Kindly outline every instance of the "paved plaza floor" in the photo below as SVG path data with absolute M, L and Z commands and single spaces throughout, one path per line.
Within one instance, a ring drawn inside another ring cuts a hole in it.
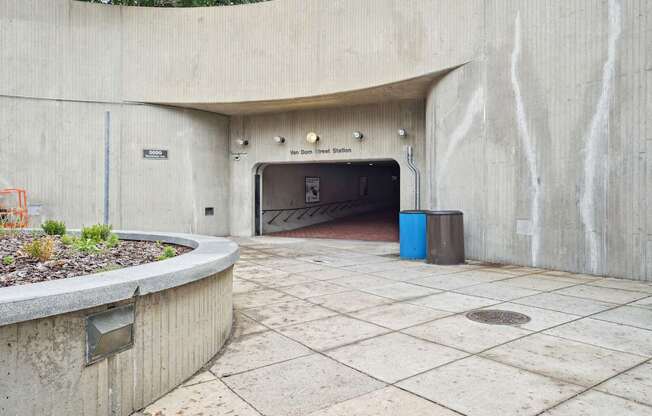
M 438 266 L 399 260 L 397 243 L 299 239 L 264 237 L 234 240 L 241 244 L 241 259 L 234 268 L 235 327 L 230 341 L 211 365 L 184 384 L 144 410 L 147 415 L 215 415 L 248 416 L 261 415 L 362 416 L 379 415 L 486 416 L 533 415 L 560 416 L 619 416 L 652 415 L 652 284 L 514 266 L 501 266 L 473 262 L 460 266 Z M 529 316 L 530 320 L 519 325 L 492 325 L 469 320 L 467 312 L 480 309 L 510 310 Z

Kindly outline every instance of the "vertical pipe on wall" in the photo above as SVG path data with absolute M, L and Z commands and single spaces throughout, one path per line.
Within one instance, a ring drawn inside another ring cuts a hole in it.
M 413 173 L 414 177 L 415 185 L 414 184 L 415 192 L 415 198 L 414 209 L 419 211 L 420 207 L 420 173 L 418 169 L 415 165 L 413 161 L 413 150 L 411 145 L 406 146 L 406 158 L 408 166 Z
M 109 194 L 110 162 L 110 111 L 106 111 L 105 116 L 105 129 L 104 152 L 104 199 L 103 210 L 104 208 L 103 220 L 104 224 L 109 224 Z

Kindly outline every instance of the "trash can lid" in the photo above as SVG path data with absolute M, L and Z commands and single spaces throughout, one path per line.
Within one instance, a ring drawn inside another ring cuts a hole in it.
M 462 211 L 450 210 L 435 211 L 429 210 L 403 210 L 405 211 L 400 211 L 400 214 L 416 214 L 437 215 L 463 215 Z
M 444 210 L 440 211 L 428 211 L 427 214 L 430 215 L 462 215 L 464 214 L 460 211 L 454 210 Z

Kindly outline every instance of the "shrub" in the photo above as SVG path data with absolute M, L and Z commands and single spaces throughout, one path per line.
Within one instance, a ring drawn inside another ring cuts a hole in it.
M 61 236 L 65 235 L 66 231 L 66 227 L 64 223 L 65 222 L 52 220 L 46 220 L 41 226 L 46 235 L 57 235 Z
M 42 237 L 34 240 L 30 243 L 25 244 L 23 247 L 23 251 L 29 255 L 29 256 L 42 262 L 47 261 L 51 258 L 54 252 L 54 240 L 50 237 Z
M 86 240 L 90 239 L 97 243 L 102 242 L 108 240 L 112 233 L 112 226 L 105 224 L 98 224 L 88 227 L 83 227 L 81 231 L 81 239 Z
M 2 264 L 6 266 L 12 265 L 15 261 L 14 257 L 10 255 L 5 255 L 2 260 Z
M 176 251 L 173 247 L 169 246 L 165 246 L 163 250 L 161 255 L 156 259 L 161 260 L 163 260 L 171 258 L 176 256 Z
M 69 246 L 73 244 L 76 240 L 76 238 L 72 236 L 66 234 L 61 237 L 61 241 L 63 245 Z
M 73 243 L 73 247 L 77 250 L 81 252 L 92 253 L 96 253 L 100 251 L 100 249 L 95 241 L 91 239 L 87 238 L 78 238 L 80 239 L 75 239 Z
M 107 248 L 113 248 L 119 245 L 119 239 L 117 235 L 113 233 L 111 233 L 105 244 Z

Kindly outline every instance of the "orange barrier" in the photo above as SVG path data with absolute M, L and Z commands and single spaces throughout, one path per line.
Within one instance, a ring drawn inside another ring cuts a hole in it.
M 24 228 L 28 226 L 28 210 L 26 192 L 24 189 L 10 188 L 0 190 L 0 228 Z

